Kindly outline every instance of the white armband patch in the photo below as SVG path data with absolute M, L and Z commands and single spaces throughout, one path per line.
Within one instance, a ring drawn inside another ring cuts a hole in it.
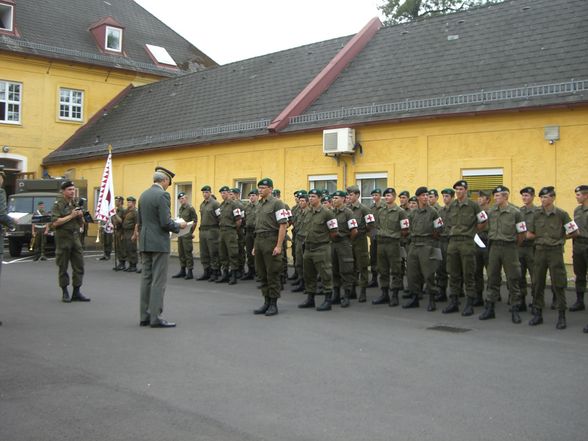
M 233 215 L 234 217 L 238 217 L 241 216 L 241 210 L 238 208 L 237 208 L 233 210 Z
M 217 208 L 214 212 L 217 217 L 221 215 L 221 209 L 219 208 Z
M 478 223 L 483 223 L 487 221 L 488 219 L 486 212 L 482 210 L 482 211 L 477 214 L 477 219 Z
M 575 222 L 573 221 L 570 222 L 564 225 L 565 230 L 567 234 L 571 234 L 579 230 L 579 228 Z
M 276 219 L 279 223 L 279 221 L 284 219 L 288 219 L 288 210 L 284 209 L 282 209 L 275 212 L 275 214 Z
M 354 219 L 350 219 L 347 223 L 349 229 L 358 228 L 358 224 L 356 219 L 352 218 Z
M 527 228 L 526 223 L 527 222 L 523 221 L 516 224 L 516 229 L 517 233 L 522 233 L 527 231 Z
M 367 214 L 364 218 L 366 223 L 367 224 L 375 222 L 375 218 L 373 214 L 369 213 L 371 214 Z
M 288 214 L 288 217 L 291 218 L 292 216 L 292 211 L 291 210 L 287 210 Z
M 326 222 L 327 225 L 330 230 L 338 228 L 338 224 L 337 219 L 332 219 Z
M 408 229 L 410 226 L 410 222 L 408 218 L 406 219 L 402 219 L 400 222 L 400 228 L 403 229 Z
M 439 217 L 433 221 L 433 227 L 436 229 L 443 227 L 444 223 L 442 218 L 440 217 Z

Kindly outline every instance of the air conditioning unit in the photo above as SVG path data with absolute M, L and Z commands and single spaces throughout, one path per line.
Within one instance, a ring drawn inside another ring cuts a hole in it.
M 323 131 L 323 153 L 328 154 L 353 153 L 355 144 L 355 130 L 350 128 L 340 128 L 338 129 L 329 129 Z

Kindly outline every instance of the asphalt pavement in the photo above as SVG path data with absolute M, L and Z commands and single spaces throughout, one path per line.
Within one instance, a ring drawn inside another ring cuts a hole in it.
M 96 252 L 87 252 L 83 293 L 92 299 L 90 303 L 61 304 L 55 261 L 32 262 L 29 256 L 4 263 L 0 285 L 0 435 L 1 441 L 64 440 L 99 440 L 188 441 L 199 440 L 359 441 L 420 440 L 443 441 L 510 440 L 525 441 L 586 440 L 588 431 L 587 385 L 588 337 L 581 329 L 588 321 L 588 312 L 568 313 L 568 330 L 555 330 L 556 311 L 544 311 L 545 325 L 533 328 L 526 324 L 531 315 L 523 313 L 523 325 L 512 324 L 504 301 L 497 308 L 497 319 L 481 323 L 476 316 L 467 318 L 419 309 L 411 310 L 353 302 L 348 310 L 336 306 L 329 312 L 297 309 L 304 296 L 290 292 L 288 284 L 279 303 L 280 314 L 275 317 L 253 316 L 252 311 L 263 303 L 254 281 L 240 282 L 236 286 L 171 278 L 178 268 L 177 258 L 171 258 L 164 317 L 179 324 L 176 329 L 139 328 L 139 275 L 112 271 L 113 262 L 98 262 Z M 368 289 L 368 299 L 376 298 L 378 289 Z

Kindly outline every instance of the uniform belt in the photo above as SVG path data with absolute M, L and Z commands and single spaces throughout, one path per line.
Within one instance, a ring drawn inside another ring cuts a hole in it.
M 490 240 L 490 244 L 494 246 L 510 246 L 515 244 L 515 242 L 513 241 L 495 240 Z
M 378 242 L 382 243 L 389 242 L 387 243 L 394 242 L 399 242 L 400 240 L 400 238 L 396 238 L 379 236 L 378 235 L 377 240 Z
M 278 235 L 278 231 L 265 231 L 261 232 L 257 232 L 256 234 L 256 237 L 260 237 L 264 238 L 271 237 L 277 237 Z
M 468 236 L 458 235 L 460 236 L 450 236 L 450 240 L 457 241 L 469 241 L 473 240 L 473 238 Z
M 305 251 L 315 251 L 320 249 L 328 245 L 328 243 L 314 244 L 309 244 L 307 241 L 305 244 Z
M 535 245 L 535 244 L 534 240 L 524 240 L 520 246 L 521 247 L 534 247 Z
M 414 236 L 410 239 L 414 243 L 430 243 L 435 241 L 435 239 L 433 237 L 429 236 L 425 237 L 421 236 L 422 237 Z
M 217 225 L 202 225 L 198 228 L 201 230 L 217 229 L 220 227 Z
M 535 249 L 536 248 L 538 250 L 552 250 L 559 249 L 563 248 L 563 245 L 559 245 L 536 245 Z
M 236 228 L 236 226 L 221 226 L 220 229 L 223 230 L 235 230 Z

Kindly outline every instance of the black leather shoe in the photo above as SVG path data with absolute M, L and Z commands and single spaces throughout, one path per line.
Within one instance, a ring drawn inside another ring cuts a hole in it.
M 303 281 L 299 284 L 299 285 L 292 289 L 291 292 L 304 292 L 305 288 L 305 285 Z
M 388 304 L 390 301 L 389 293 L 389 289 L 387 288 L 381 288 L 381 295 L 375 299 L 370 302 L 374 305 Z
M 72 303 L 74 301 L 85 302 L 89 302 L 91 299 L 83 295 L 80 291 L 80 287 L 74 287 L 74 288 L 71 299 Z
M 176 323 L 165 321 L 167 320 L 158 320 L 160 321 L 154 323 L 150 323 L 150 327 L 153 328 L 171 328 L 176 327 Z
M 140 321 L 140 326 L 142 327 L 146 327 L 150 325 L 150 320 L 142 320 L 144 321 Z

